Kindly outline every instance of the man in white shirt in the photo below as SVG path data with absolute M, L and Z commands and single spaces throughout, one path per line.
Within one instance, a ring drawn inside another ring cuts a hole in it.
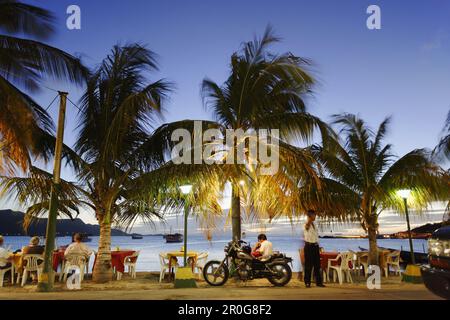
M 307 221 L 303 227 L 304 239 L 305 244 L 304 249 L 305 263 L 304 278 L 305 286 L 310 289 L 311 283 L 311 276 L 312 270 L 314 267 L 314 274 L 316 281 L 316 285 L 319 287 L 324 287 L 321 275 L 320 256 L 318 240 L 319 240 L 317 228 L 314 224 L 316 214 L 314 210 L 308 210 L 307 215 Z
M 267 240 L 267 238 L 265 234 L 262 234 L 258 235 L 258 242 L 255 247 L 252 254 L 256 257 L 260 258 L 262 260 L 266 259 L 272 255 L 273 253 L 273 247 L 271 242 Z
M 4 240 L 2 236 L 0 234 L 0 269 L 6 269 L 12 266 L 10 260 L 11 254 L 7 249 L 3 248 Z
M 73 238 L 74 242 L 67 247 L 64 254 L 65 256 L 70 255 L 82 255 L 88 258 L 92 253 L 93 252 L 88 246 L 81 242 L 82 238 L 82 236 L 78 233 L 76 233 Z

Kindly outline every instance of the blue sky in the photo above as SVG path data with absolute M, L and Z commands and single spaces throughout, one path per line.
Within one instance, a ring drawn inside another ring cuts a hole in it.
M 331 114 L 345 112 L 358 113 L 374 127 L 386 116 L 393 116 L 389 142 L 393 143 L 396 152 L 401 155 L 415 148 L 434 147 L 438 141 L 450 103 L 450 2 L 437 0 L 399 1 L 354 0 L 338 1 L 325 0 L 303 1 L 230 0 L 226 1 L 174 0 L 157 1 L 135 0 L 130 1 L 108 0 L 86 1 L 49 0 L 45 1 L 27 1 L 52 10 L 58 19 L 56 36 L 48 42 L 71 53 L 81 54 L 85 63 L 91 67 L 99 63 L 116 43 L 141 42 L 159 55 L 160 71 L 152 75 L 152 79 L 166 78 L 176 83 L 177 89 L 167 106 L 166 122 L 183 119 L 203 119 L 212 117 L 203 108 L 199 92 L 201 80 L 206 76 L 220 83 L 227 77 L 229 56 L 239 48 L 241 43 L 262 34 L 267 24 L 271 24 L 283 41 L 272 49 L 278 52 L 290 51 L 297 55 L 311 59 L 314 63 L 313 71 L 319 81 L 314 98 L 307 102 L 311 112 L 327 120 Z M 68 30 L 66 26 L 66 9 L 71 3 L 81 7 L 82 30 Z M 381 7 L 382 30 L 368 30 L 366 26 L 366 9 L 372 3 Z M 70 145 L 74 140 L 76 110 L 69 105 L 65 141 Z M 48 83 L 51 88 L 69 91 L 71 100 L 77 101 L 81 90 L 59 83 Z M 48 105 L 56 94 L 45 89 L 34 97 L 44 106 Z M 83 215 L 87 221 L 94 221 L 89 216 Z M 56 103 L 50 110 L 56 113 Z M 64 171 L 65 177 L 70 177 L 70 172 Z

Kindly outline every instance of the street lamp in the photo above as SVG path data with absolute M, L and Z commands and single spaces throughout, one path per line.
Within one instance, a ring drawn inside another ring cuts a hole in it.
M 411 262 L 414 266 L 415 262 L 414 252 L 413 245 L 411 231 L 409 217 L 407 201 L 411 193 L 411 190 L 407 189 L 402 189 L 397 192 L 398 195 L 402 198 L 404 202 L 405 212 L 406 217 L 408 234 L 410 249 L 411 258 Z
M 187 197 L 191 192 L 192 188 L 192 185 L 184 185 L 179 187 L 182 194 L 185 195 L 184 217 L 184 267 L 187 267 L 187 228 L 188 222 L 189 206 L 188 202 Z

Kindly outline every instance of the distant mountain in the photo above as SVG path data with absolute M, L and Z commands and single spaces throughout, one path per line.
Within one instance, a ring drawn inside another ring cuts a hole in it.
M 25 214 L 21 212 L 9 210 L 0 210 L 0 235 L 21 236 L 27 235 L 38 236 L 45 236 L 46 231 L 47 219 L 37 219 L 26 232 L 23 229 L 22 225 Z M 99 236 L 99 226 L 85 223 L 79 218 L 73 220 L 67 219 L 57 219 L 57 236 L 69 236 L 76 232 L 85 233 L 94 236 Z M 129 234 L 117 229 L 112 229 L 111 236 L 125 236 Z

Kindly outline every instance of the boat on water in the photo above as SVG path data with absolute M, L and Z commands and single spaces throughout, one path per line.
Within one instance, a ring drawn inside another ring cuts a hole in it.
M 166 234 L 164 237 L 166 241 L 166 243 L 179 243 L 183 241 L 183 235 L 179 233 L 175 233 L 173 234 Z
M 82 239 L 81 241 L 86 243 L 87 242 L 92 242 L 92 239 L 87 235 L 83 236 L 82 235 Z
M 137 239 L 143 239 L 143 236 L 139 234 L 133 234 L 132 233 L 131 238 L 136 240 Z

